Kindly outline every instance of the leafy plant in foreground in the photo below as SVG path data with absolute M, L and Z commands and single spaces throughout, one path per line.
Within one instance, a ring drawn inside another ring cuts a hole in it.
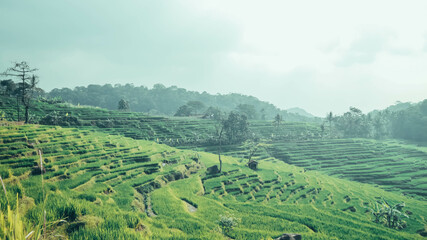
M 404 217 L 409 218 L 407 215 L 402 212 L 403 207 L 405 207 L 405 203 L 404 202 L 400 203 L 394 205 L 383 199 L 382 198 L 382 202 L 378 201 L 379 202 L 375 204 L 375 208 L 370 209 L 372 214 L 375 217 L 374 222 L 379 223 L 385 224 L 387 227 L 391 228 L 402 229 L 406 227 L 406 221 L 403 220 Z

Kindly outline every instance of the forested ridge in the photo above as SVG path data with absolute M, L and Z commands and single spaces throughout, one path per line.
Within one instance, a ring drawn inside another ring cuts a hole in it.
M 76 87 L 73 89 L 66 88 L 54 89 L 46 95 L 51 98 L 58 97 L 65 101 L 75 104 L 97 106 L 116 111 L 118 103 L 121 99 L 125 99 L 129 103 L 131 111 L 140 112 L 144 112 L 156 115 L 166 115 L 171 116 L 175 114 L 180 107 L 185 105 L 189 102 L 194 101 L 201 102 L 203 105 L 199 113 L 203 114 L 209 107 L 218 108 L 224 112 L 237 111 L 239 106 L 247 109 L 249 106 L 249 111 L 252 111 L 251 118 L 256 119 L 273 119 L 279 112 L 286 121 L 318 121 L 318 119 L 310 118 L 282 110 L 270 103 L 262 101 L 255 97 L 235 93 L 214 95 L 204 92 L 189 91 L 185 89 L 174 86 L 166 87 L 161 84 L 155 84 L 152 89 L 142 86 L 135 86 L 131 84 L 122 85 L 118 84 L 114 85 L 108 84 L 103 85 L 89 85 L 86 87 Z
M 407 103 L 398 103 L 384 110 L 371 112 L 367 114 L 363 114 L 359 108 L 351 107 L 349 111 L 340 116 L 334 116 L 331 112 L 326 118 L 326 124 L 329 124 L 336 133 L 342 137 L 352 138 L 350 137 L 371 138 L 379 139 L 390 138 L 405 139 L 415 141 L 427 142 L 427 99 L 421 102 L 413 104 Z
M 95 106 L 113 110 L 121 109 L 126 111 L 147 113 L 151 115 L 182 116 L 195 116 L 209 118 L 214 118 L 219 114 L 225 115 L 231 112 L 236 112 L 246 115 L 249 120 L 265 120 L 275 122 L 279 121 L 290 122 L 315 122 L 320 124 L 320 130 L 325 137 L 334 138 L 351 138 L 356 137 L 381 139 L 394 138 L 425 142 L 427 138 L 427 99 L 418 103 L 399 102 L 383 110 L 377 110 L 365 114 L 359 109 L 355 107 L 350 107 L 349 111 L 341 115 L 336 115 L 331 112 L 323 118 L 312 118 L 283 110 L 267 102 L 261 101 L 255 97 L 235 93 L 222 95 L 222 94 L 213 95 L 206 92 L 189 91 L 175 86 L 167 87 L 161 84 L 156 84 L 152 89 L 142 86 L 136 87 L 131 84 L 121 85 L 104 84 L 106 85 L 90 85 L 86 87 L 82 87 L 55 89 L 47 93 L 37 87 L 33 95 L 34 100 L 50 103 L 59 102 L 67 102 L 77 105 L 84 105 Z M 0 104 L 7 105 L 14 105 L 12 98 L 20 96 L 21 90 L 20 85 L 15 83 L 11 80 L 2 80 L 0 86 L 0 94 L 5 97 Z M 16 119 L 15 113 L 3 110 L 6 118 L 12 120 Z M 40 114 L 39 119 L 45 117 Z

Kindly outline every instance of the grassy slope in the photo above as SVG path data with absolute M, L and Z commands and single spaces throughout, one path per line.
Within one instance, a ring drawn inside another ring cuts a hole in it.
M 0 128 L 1 153 L 0 158 L 2 176 L 9 175 L 5 180 L 11 200 L 15 193 L 21 193 L 22 205 L 30 207 L 26 214 L 30 221 L 36 221 L 42 212 L 43 195 L 41 188 L 41 178 L 36 168 L 38 157 L 35 149 L 43 149 L 46 170 L 44 188 L 48 194 L 46 205 L 48 221 L 67 216 L 68 223 L 56 228 L 57 232 L 70 235 L 72 239 L 95 238 L 105 236 L 128 239 L 149 237 L 154 239 L 181 238 L 196 238 L 217 239 L 222 237 L 216 222 L 221 214 L 233 214 L 241 219 L 241 224 L 229 234 L 236 239 L 253 239 L 274 237 L 286 232 L 302 233 L 305 239 L 412 239 L 422 238 L 415 231 L 424 229 L 427 205 L 425 201 L 419 201 L 363 184 L 327 176 L 317 171 L 306 171 L 273 158 L 262 160 L 257 171 L 249 170 L 239 158 L 224 157 L 224 175 L 205 176 L 205 168 L 217 163 L 217 157 L 211 154 L 177 149 L 151 142 L 110 135 L 89 130 L 31 125 L 21 126 L 4 126 Z M 413 213 L 408 221 L 408 228 L 402 231 L 391 230 L 371 222 L 369 216 L 364 207 L 375 201 L 376 197 L 383 197 L 397 203 L 403 201 L 407 204 L 407 209 Z M 188 203 L 198 208 L 195 212 L 189 211 Z
M 366 183 L 375 184 L 389 191 L 396 191 L 425 200 L 427 193 L 427 149 L 396 142 L 359 139 L 322 139 L 319 127 L 314 124 L 284 122 L 279 128 L 274 127 L 270 121 L 251 121 L 250 130 L 263 138 L 273 139 L 267 155 L 259 157 L 259 159 L 274 157 L 291 164 L 311 170 L 317 170 L 333 176 Z M 82 119 L 83 128 L 127 136 L 136 139 L 150 140 L 182 148 L 192 148 L 196 145 L 201 146 L 201 150 L 216 153 L 217 146 L 210 146 L 215 134 L 215 125 L 213 121 L 194 118 L 168 118 L 148 116 L 141 113 L 130 113 L 106 110 L 98 108 L 74 107 L 68 104 L 49 104 L 41 102 L 34 102 L 33 112 L 40 117 L 50 112 L 56 111 L 63 115 L 67 113 L 72 116 L 76 116 Z M 15 99 L 0 97 L 1 101 L 6 102 L 0 108 L 7 112 L 7 116 L 16 115 L 16 110 L 13 106 Z M 239 157 L 244 156 L 246 150 L 238 146 L 228 146 L 225 150 L 229 154 Z M 104 126 L 101 128 L 95 126 Z
M 54 111 L 63 116 L 67 115 L 78 117 L 81 121 L 82 126 L 77 126 L 89 129 L 94 129 L 112 134 L 117 134 L 136 139 L 150 140 L 175 146 L 190 144 L 192 145 L 205 143 L 210 141 L 215 134 L 215 121 L 189 117 L 171 117 L 149 116 L 143 113 L 114 111 L 98 108 L 83 106 L 84 107 L 74 106 L 66 103 L 58 104 L 48 104 L 44 102 L 34 101 L 31 113 L 40 118 Z M 307 132 L 313 132 L 318 138 L 319 134 L 319 130 L 317 125 L 308 123 L 295 122 L 297 123 L 288 123 L 279 129 L 282 136 L 286 136 L 293 139 L 299 138 Z M 255 134 L 270 136 L 278 131 L 272 125 L 272 121 L 254 121 L 250 123 Z M 6 112 L 6 118 L 9 120 L 17 120 L 17 111 L 15 108 L 15 99 L 0 96 L 0 102 L 3 102 L 0 109 Z M 21 121 L 22 117 L 23 109 L 21 109 Z
M 268 159 L 273 157 L 290 164 L 305 168 L 307 170 L 317 170 L 332 176 L 347 179 L 364 183 L 375 184 L 384 189 L 395 192 L 400 192 L 406 195 L 425 200 L 427 196 L 427 149 L 393 140 L 351 139 L 315 139 L 304 141 L 287 141 L 277 140 L 269 142 L 271 145 L 265 150 L 259 150 L 254 159 L 261 160 Z M 225 154 L 231 155 L 237 157 L 244 158 L 249 150 L 237 145 L 235 146 L 229 146 L 225 148 Z M 213 152 L 217 151 L 217 147 L 204 146 L 197 149 L 204 151 Z
M 423 199 L 427 196 L 427 149 L 389 141 L 381 141 L 361 139 L 322 139 L 319 127 L 313 124 L 284 122 L 279 128 L 274 127 L 270 121 L 252 121 L 250 127 L 255 134 L 264 138 L 272 138 L 272 144 L 266 156 L 261 156 L 260 159 L 267 158 L 272 156 L 291 164 L 311 170 L 317 170 L 333 176 L 361 182 L 375 184 L 387 190 L 400 192 Z M 201 151 L 217 152 L 217 146 L 210 146 L 215 134 L 215 125 L 213 121 L 194 118 L 169 118 L 148 116 L 141 113 L 128 113 L 88 107 L 74 107 L 68 104 L 49 104 L 42 102 L 34 102 L 33 113 L 39 116 L 43 116 L 49 112 L 56 111 L 63 115 L 67 113 L 71 116 L 76 116 L 82 119 L 83 128 L 127 136 L 136 139 L 150 140 L 182 148 L 193 148 L 195 144 L 201 146 Z M 4 104 L 0 107 L 10 116 L 16 115 L 16 110 L 13 106 L 15 99 L 0 97 Z M 228 146 L 225 150 L 230 154 L 240 157 L 244 156 L 246 149 L 242 149 L 238 146 Z

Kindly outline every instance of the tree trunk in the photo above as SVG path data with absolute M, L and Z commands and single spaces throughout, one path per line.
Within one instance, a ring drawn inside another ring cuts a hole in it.
M 27 105 L 25 105 L 25 123 L 27 124 L 29 123 L 28 119 L 29 121 L 29 106 Z
M 17 120 L 19 123 L 20 119 L 20 114 L 19 101 L 19 97 L 17 94 Z
M 220 165 L 219 172 L 220 174 L 222 170 L 222 165 L 221 154 L 220 156 L 221 152 L 218 153 Z
M 221 139 L 222 137 L 223 128 L 222 126 L 219 136 L 219 145 L 218 154 L 220 166 L 219 171 L 220 174 L 222 170 L 222 164 L 221 155 L 222 147 L 221 149 L 222 145 Z

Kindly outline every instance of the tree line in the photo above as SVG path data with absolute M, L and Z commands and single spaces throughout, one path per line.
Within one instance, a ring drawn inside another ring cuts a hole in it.
M 271 104 L 260 100 L 252 96 L 248 96 L 234 93 L 230 94 L 217 94 L 215 95 L 204 92 L 189 91 L 185 89 L 174 86 L 167 87 L 161 84 L 156 84 L 150 89 L 144 86 L 135 86 L 132 84 L 127 84 L 123 85 L 119 84 L 113 85 L 109 84 L 101 85 L 95 85 L 91 84 L 86 87 L 82 87 L 54 89 L 45 96 L 52 98 L 57 97 L 67 102 L 75 104 L 96 106 L 116 111 L 118 102 L 122 99 L 126 101 L 130 107 L 131 111 L 148 113 L 153 115 L 182 116 L 204 115 L 208 111 L 212 111 L 218 109 L 223 112 L 237 111 L 246 114 L 249 119 L 273 119 L 277 113 L 280 113 L 286 121 L 300 121 L 311 122 L 320 120 L 302 116 L 282 110 Z
M 334 137 L 346 137 L 350 138 L 354 137 L 382 139 L 385 138 L 396 138 L 417 141 L 427 141 L 427 98 L 425 100 L 416 104 L 404 103 L 399 103 L 384 110 L 380 111 L 374 111 L 367 114 L 363 114 L 362 111 L 354 107 L 350 107 L 349 111 L 339 116 L 334 116 L 331 112 L 326 115 L 325 122 L 326 126 L 329 126 L 329 132 L 324 134 L 328 134 Z M 322 125 L 324 130 L 325 125 Z

